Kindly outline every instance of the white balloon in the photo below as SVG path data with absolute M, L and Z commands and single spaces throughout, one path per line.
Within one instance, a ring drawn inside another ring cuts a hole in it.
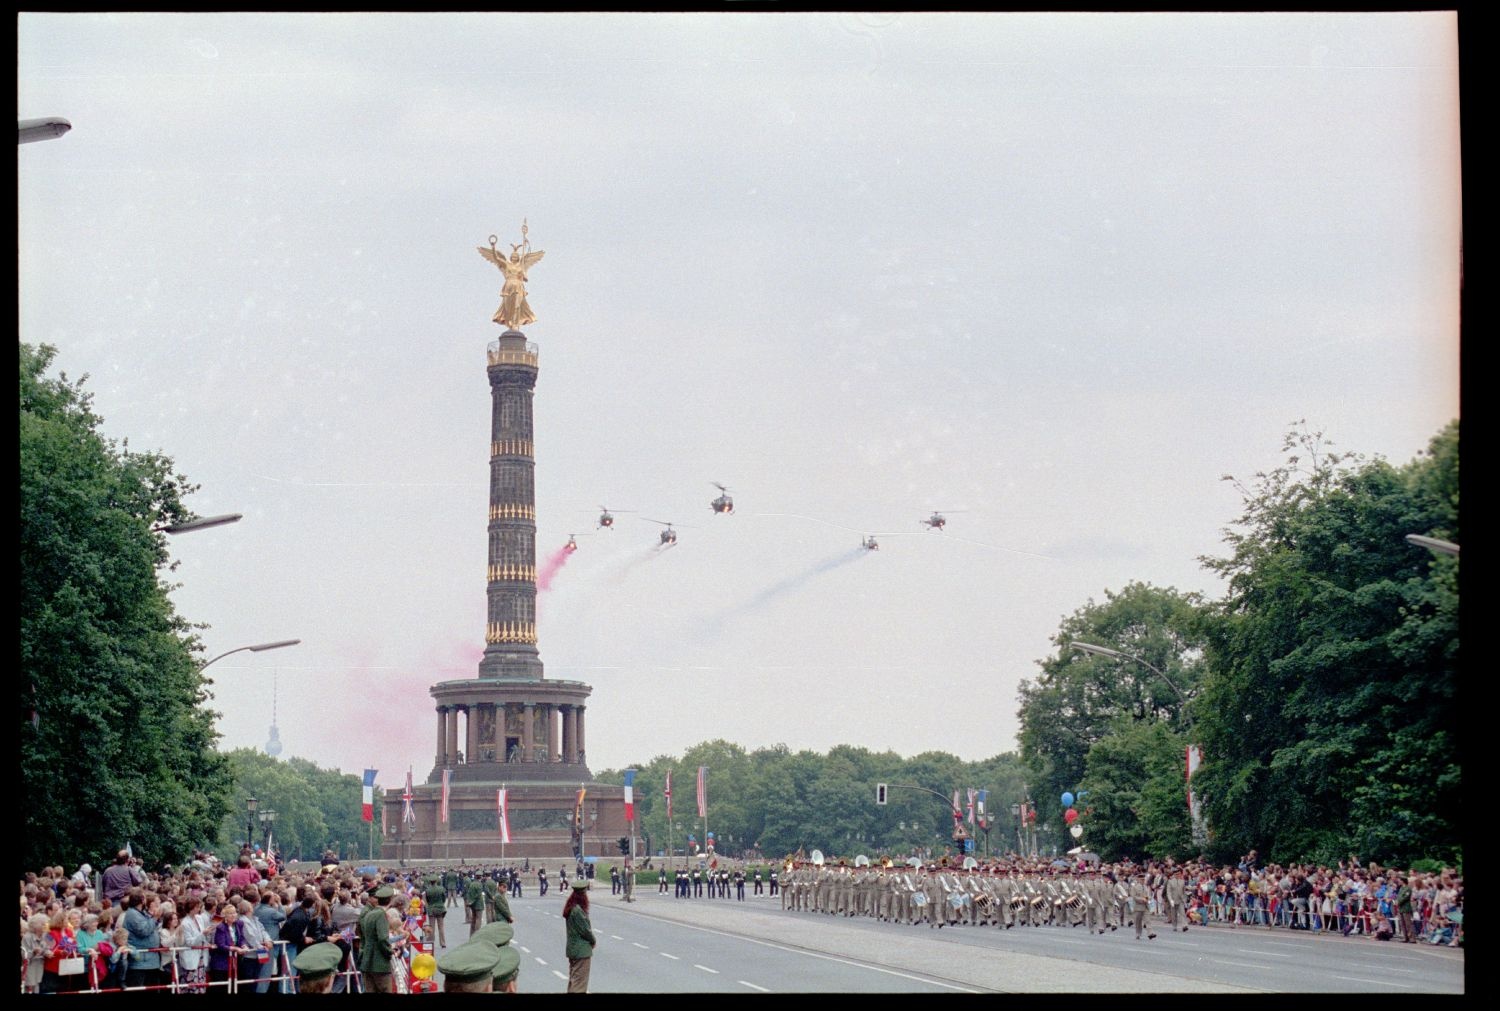
M 1077 839 L 1081 837 L 1083 831 L 1081 825 L 1073 824 L 1069 830 L 1073 838 Z

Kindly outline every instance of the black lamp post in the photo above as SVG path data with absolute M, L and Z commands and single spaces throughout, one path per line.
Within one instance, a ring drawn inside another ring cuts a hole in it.
M 255 816 L 258 806 L 258 802 L 255 797 L 251 796 L 246 798 L 247 822 L 246 846 L 253 850 L 254 830 L 254 824 Z

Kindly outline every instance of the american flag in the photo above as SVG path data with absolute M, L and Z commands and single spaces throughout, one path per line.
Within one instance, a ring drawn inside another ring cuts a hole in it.
M 667 770 L 664 793 L 667 816 L 670 821 L 672 815 L 672 808 L 671 804 L 672 798 L 671 780 L 672 774 L 670 770 Z
M 444 769 L 442 775 L 441 803 L 440 818 L 442 822 L 446 824 L 449 820 L 449 808 L 450 782 L 451 770 Z
M 707 798 L 706 791 L 706 779 L 708 770 L 706 766 L 700 766 L 698 769 L 697 780 L 697 795 L 698 815 L 701 819 L 706 817 Z
M 415 818 L 413 804 L 413 794 L 412 771 L 409 767 L 406 777 L 404 791 L 402 795 L 403 803 L 403 821 L 414 824 Z

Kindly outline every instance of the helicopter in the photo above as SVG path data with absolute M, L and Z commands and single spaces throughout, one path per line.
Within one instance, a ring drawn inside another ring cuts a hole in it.
M 717 482 L 712 482 L 715 487 L 719 488 L 722 494 L 710 503 L 712 511 L 723 514 L 732 514 L 734 510 L 733 500 L 728 493 L 728 489 L 723 485 Z
M 572 553 L 577 551 L 579 547 L 576 541 L 576 536 L 570 533 L 569 539 L 566 545 L 564 546 L 564 550 L 569 553 Z
M 930 518 L 919 521 L 922 525 L 927 525 L 930 529 L 939 531 L 944 528 L 947 522 L 947 518 L 942 511 L 934 510 Z M 948 512 L 962 512 L 966 510 L 948 510 Z
M 601 505 L 601 513 L 597 522 L 597 528 L 608 528 L 612 529 L 616 518 L 606 507 Z M 632 510 L 617 510 L 618 512 L 625 513 L 635 512 Z
M 861 546 L 865 549 L 871 551 L 879 550 L 879 546 L 875 536 L 871 535 L 866 538 L 861 542 Z
M 649 522 L 658 523 L 666 528 L 660 533 L 660 546 L 674 546 L 677 542 L 677 534 L 670 522 L 654 520 L 646 518 Z

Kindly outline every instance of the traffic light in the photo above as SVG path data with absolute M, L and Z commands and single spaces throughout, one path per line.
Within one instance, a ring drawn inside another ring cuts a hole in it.
M 620 837 L 617 844 L 620 852 L 623 855 L 628 855 L 630 851 L 630 841 L 628 837 Z
M 882 783 L 877 784 L 876 799 L 877 805 L 887 805 L 887 795 L 888 789 L 887 784 Z

